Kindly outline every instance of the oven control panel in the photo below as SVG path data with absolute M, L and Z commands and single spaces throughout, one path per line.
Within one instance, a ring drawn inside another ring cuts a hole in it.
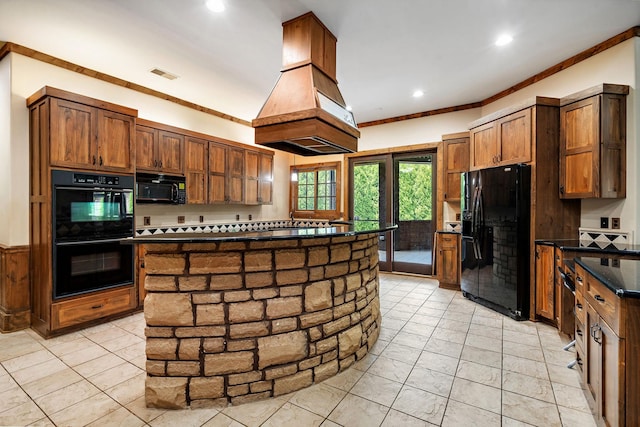
M 77 184 L 88 184 L 111 185 L 119 185 L 119 176 L 98 175 L 90 174 L 81 174 L 75 173 L 74 175 L 73 182 Z

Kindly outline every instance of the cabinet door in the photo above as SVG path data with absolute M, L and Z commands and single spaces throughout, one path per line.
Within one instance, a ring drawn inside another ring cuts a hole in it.
M 226 163 L 226 157 L 227 147 L 210 142 L 209 145 L 209 156 L 208 199 L 209 203 L 222 203 L 226 202 L 225 178 L 227 170 Z
M 547 245 L 536 245 L 535 273 L 536 315 L 555 322 L 555 312 L 554 308 L 555 302 L 555 281 L 554 270 L 555 266 L 554 255 L 554 247 Z
M 614 426 L 623 425 L 624 415 L 624 406 L 620 401 L 624 401 L 625 379 L 625 375 L 623 367 L 625 358 L 624 347 L 624 341 L 619 338 L 609 326 L 608 324 L 601 319 L 599 325 L 601 353 L 601 392 L 602 394 L 600 412 L 605 425 L 610 426 Z
M 134 121 L 133 117 L 105 110 L 98 110 L 98 166 L 103 169 L 127 172 L 133 172 L 132 151 L 132 138 L 134 126 Z
M 565 198 L 581 198 L 596 197 L 599 190 L 599 181 L 596 176 L 599 166 L 599 126 L 600 106 L 599 97 L 596 96 L 564 106 L 560 110 L 561 123 L 560 130 L 560 197 Z
M 498 153 L 498 141 L 497 139 L 495 123 L 491 122 L 470 130 L 470 169 L 475 170 L 496 165 Z
M 157 160 L 155 157 L 155 151 L 157 136 L 157 130 L 148 127 L 136 125 L 136 157 L 135 161 L 137 170 L 142 170 L 153 171 L 157 170 Z
M 207 169 L 208 141 L 203 140 L 190 137 L 187 137 L 185 141 L 185 172 L 187 199 L 187 203 L 192 204 L 206 204 L 207 190 L 206 186 L 207 180 Z
M 272 198 L 273 190 L 273 155 L 264 153 L 260 155 L 259 180 L 259 200 L 261 204 L 272 204 L 273 200 Z
M 588 335 L 586 341 L 585 356 L 587 367 L 584 373 L 584 380 L 586 389 L 596 403 L 596 407 L 600 408 L 601 388 L 600 379 L 601 347 L 599 341 L 599 315 L 590 304 L 585 302 L 586 312 L 586 332 Z
M 502 118 L 497 121 L 497 128 L 499 151 L 497 159 L 498 163 L 506 164 L 517 163 L 526 163 L 531 162 L 531 108 L 523 110 Z
M 156 154 L 159 169 L 163 172 L 169 174 L 176 174 L 180 175 L 183 173 L 182 156 L 181 156 L 184 138 L 183 135 L 160 130 L 158 133 L 158 144 Z
M 436 243 L 438 254 L 436 264 L 437 277 L 440 283 L 440 287 L 455 288 L 459 286 L 460 282 L 460 272 L 461 262 L 459 253 L 460 249 L 460 236 L 448 233 L 437 233 L 436 238 Z
M 57 166 L 81 168 L 94 168 L 97 163 L 96 148 L 97 133 L 96 124 L 97 109 L 85 105 L 63 100 L 51 98 L 50 160 L 51 166 Z
M 444 201 L 460 201 L 460 174 L 469 170 L 469 138 L 461 138 L 451 140 L 444 141 L 443 145 L 445 168 L 445 178 Z
M 228 169 L 227 182 L 228 196 L 227 200 L 231 203 L 242 203 L 244 200 L 244 154 L 245 150 L 241 148 L 229 147 L 227 152 L 228 158 Z
M 246 150 L 244 154 L 245 156 L 245 204 L 259 204 L 259 181 L 260 153 L 254 151 Z

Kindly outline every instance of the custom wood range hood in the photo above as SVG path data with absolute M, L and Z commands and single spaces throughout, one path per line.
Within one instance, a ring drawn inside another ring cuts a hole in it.
M 345 102 L 337 86 L 336 73 L 336 38 L 313 13 L 309 13 L 283 23 L 283 68 L 279 79 L 252 125 L 255 129 L 255 140 L 257 144 L 305 156 L 348 153 L 357 151 L 357 141 L 360 135 L 352 114 L 346 108 Z

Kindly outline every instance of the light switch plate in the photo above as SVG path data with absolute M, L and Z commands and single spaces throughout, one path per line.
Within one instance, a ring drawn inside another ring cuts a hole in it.
M 185 216 L 178 216 L 177 220 L 178 224 L 182 224 L 185 223 Z
M 600 220 L 600 228 L 609 228 L 609 221 L 608 217 L 601 217 Z

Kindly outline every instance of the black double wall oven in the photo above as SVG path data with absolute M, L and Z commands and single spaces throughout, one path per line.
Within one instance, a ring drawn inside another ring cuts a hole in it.
M 120 244 L 121 238 L 132 237 L 134 232 L 134 177 L 128 176 L 52 170 L 53 199 L 52 222 L 54 231 L 53 242 L 53 294 L 54 299 L 126 285 L 132 284 L 134 277 L 134 262 L 133 245 Z

